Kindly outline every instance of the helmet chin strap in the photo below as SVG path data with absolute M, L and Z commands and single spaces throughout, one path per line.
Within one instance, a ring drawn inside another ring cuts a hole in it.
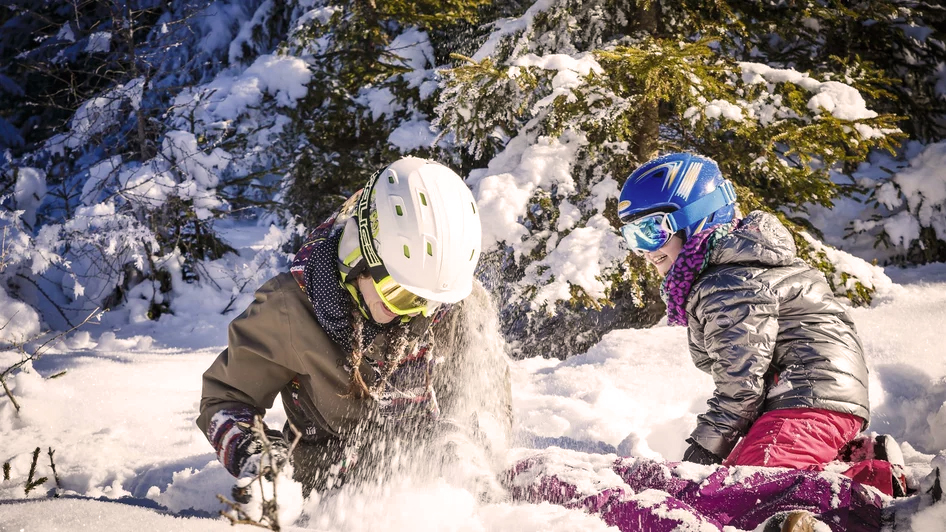
M 353 283 L 343 282 L 344 286 L 351 296 L 353 301 L 358 309 L 362 316 L 368 319 L 371 319 L 371 314 L 360 290 Z M 356 277 L 352 279 L 358 279 Z

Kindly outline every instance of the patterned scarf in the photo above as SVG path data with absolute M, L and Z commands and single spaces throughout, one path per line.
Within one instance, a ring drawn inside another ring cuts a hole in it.
M 667 306 L 668 325 L 687 326 L 686 302 L 693 285 L 701 273 L 709 266 L 711 252 L 718 242 L 739 226 L 740 220 L 736 219 L 730 222 L 700 232 L 693 235 L 688 239 L 660 287 L 661 296 Z
M 354 326 L 352 314 L 355 310 L 350 294 L 342 285 L 337 263 L 338 247 L 344 224 L 336 225 L 334 216 L 321 224 L 307 236 L 305 243 L 295 256 L 290 271 L 300 287 L 306 294 L 314 310 L 319 323 L 331 339 L 347 353 L 353 351 Z M 362 331 L 362 346 L 369 346 L 385 327 L 370 320 L 364 320 Z

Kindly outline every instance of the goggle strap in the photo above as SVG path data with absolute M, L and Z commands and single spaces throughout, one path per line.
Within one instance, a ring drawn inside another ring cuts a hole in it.
M 736 196 L 734 187 L 728 180 L 724 180 L 722 184 L 709 194 L 690 204 L 684 208 L 673 212 L 669 214 L 669 219 L 671 227 L 675 232 L 681 229 L 689 226 L 707 217 L 720 209 L 736 202 Z
M 367 268 L 371 276 L 376 283 L 379 283 L 386 278 L 391 276 L 383 265 L 384 264 L 371 265 L 369 264 Z
M 367 263 L 369 271 L 376 282 L 388 277 L 388 273 L 381 260 L 374 246 L 373 235 L 370 225 L 371 201 L 373 190 L 383 169 L 378 171 L 372 176 L 358 201 L 357 216 L 360 254 Z

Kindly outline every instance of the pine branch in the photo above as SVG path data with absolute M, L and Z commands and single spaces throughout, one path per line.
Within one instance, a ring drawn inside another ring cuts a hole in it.
M 39 455 L 40 451 L 40 447 L 36 447 L 33 453 L 33 455 L 30 469 L 25 487 L 25 493 L 28 497 L 30 491 L 41 485 L 47 481 L 48 477 L 42 477 L 34 481 L 34 477 Z

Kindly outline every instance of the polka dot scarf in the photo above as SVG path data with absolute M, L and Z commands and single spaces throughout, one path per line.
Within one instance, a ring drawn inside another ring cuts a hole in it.
M 693 285 L 701 273 L 709 266 L 711 251 L 722 238 L 728 235 L 738 227 L 739 219 L 702 231 L 691 236 L 685 244 L 661 285 L 660 290 L 661 296 L 667 306 L 668 325 L 687 326 L 686 302 Z
M 297 282 L 306 294 L 314 310 L 319 323 L 331 339 L 347 353 L 352 353 L 354 333 L 353 313 L 355 309 L 350 294 L 342 285 L 337 263 L 338 246 L 342 235 L 341 224 L 336 228 L 333 217 L 314 230 L 306 237 L 306 242 L 296 255 L 290 270 Z M 363 346 L 370 345 L 383 327 L 370 320 L 363 320 L 362 337 Z

